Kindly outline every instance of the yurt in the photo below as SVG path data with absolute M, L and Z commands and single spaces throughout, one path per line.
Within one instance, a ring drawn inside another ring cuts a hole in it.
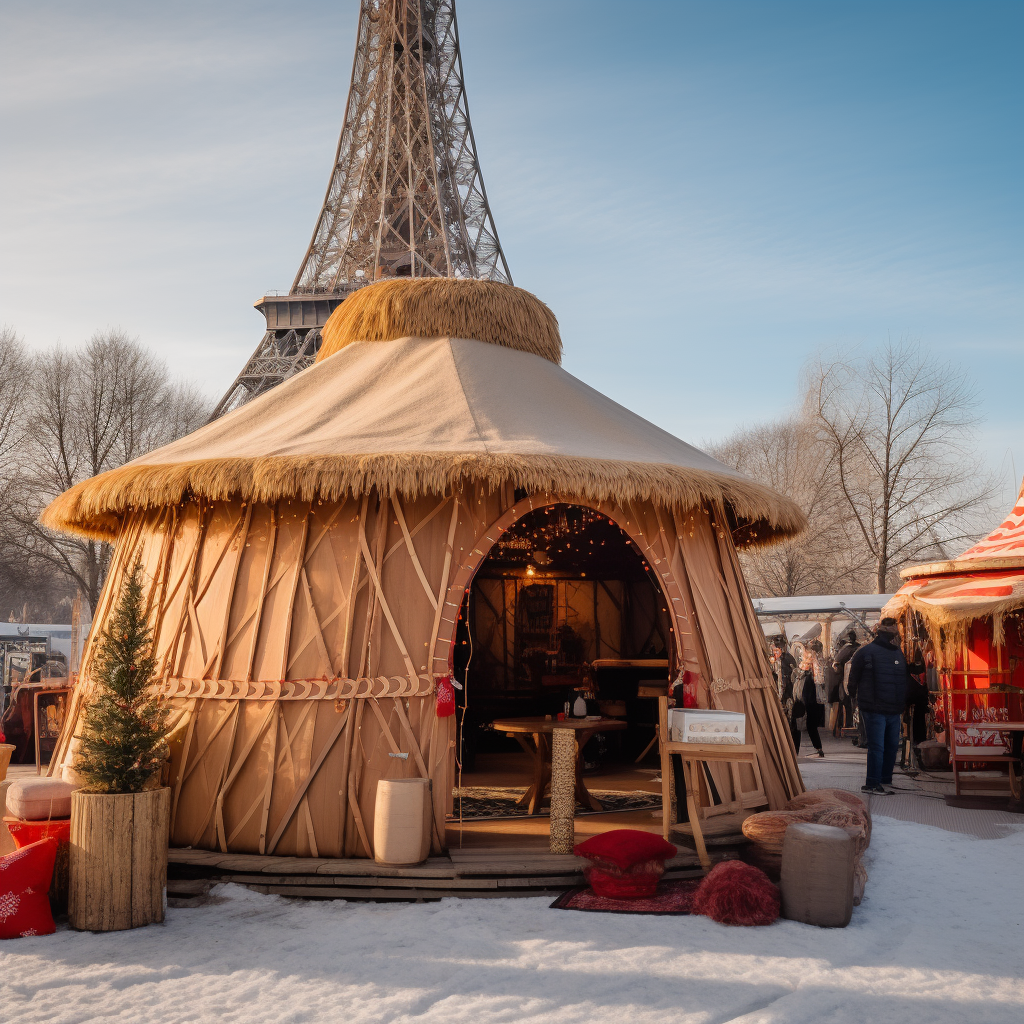
M 302 856 L 372 857 L 377 781 L 417 776 L 431 779 L 433 849 L 444 848 L 469 713 L 493 703 L 497 714 L 555 712 L 605 664 L 633 666 L 614 685 L 633 689 L 607 706 L 628 709 L 645 686 L 686 679 L 699 706 L 744 712 L 757 763 L 721 772 L 703 799 L 776 809 L 803 788 L 758 625 L 743 583 L 736 548 L 771 543 L 801 530 L 804 518 L 793 503 L 713 459 L 595 391 L 562 369 L 558 321 L 544 304 L 519 288 L 480 280 L 403 280 L 375 283 L 354 293 L 329 319 L 316 363 L 268 393 L 180 440 L 68 490 L 45 510 L 45 525 L 112 543 L 111 569 L 93 621 L 93 637 L 105 626 L 129 566 L 142 561 L 162 699 L 171 710 L 172 845 L 234 852 Z M 90 691 L 90 645 L 51 771 L 72 759 L 80 710 Z M 460 713 L 449 714 L 453 673 Z
M 977 790 L 1011 788 L 1018 800 L 1021 796 L 1021 737 L 1024 732 L 1024 483 L 1015 504 L 1005 520 L 987 536 L 954 559 L 907 568 L 900 573 L 907 581 L 883 610 L 883 614 L 904 618 L 906 638 L 926 634 L 933 653 L 941 688 L 941 710 L 936 729 L 945 729 L 958 796 L 962 787 Z M 990 777 L 995 770 L 1005 775 L 1002 781 Z

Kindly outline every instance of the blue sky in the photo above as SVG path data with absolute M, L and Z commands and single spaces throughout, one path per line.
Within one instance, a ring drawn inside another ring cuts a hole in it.
M 1024 115 L 1024 5 L 1018 2 L 648 2 L 459 0 L 460 30 L 472 118 L 495 220 L 515 281 L 545 299 L 561 320 L 568 370 L 671 431 L 697 443 L 793 408 L 800 366 L 822 348 L 869 351 L 888 337 L 908 336 L 974 373 L 984 402 L 980 453 L 1001 476 L 1006 507 L 1024 466 Z M 80 343 L 96 329 L 116 325 L 138 335 L 171 365 L 218 397 L 262 335 L 262 319 L 251 304 L 267 289 L 288 287 L 307 243 L 327 181 L 349 81 L 357 1 L 268 3 L 2 3 L 0 7 L 0 321 L 13 324 L 34 347 Z

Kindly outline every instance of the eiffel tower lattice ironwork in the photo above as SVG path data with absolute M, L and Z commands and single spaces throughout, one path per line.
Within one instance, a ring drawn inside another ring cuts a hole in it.
M 267 319 L 267 331 L 248 363 L 218 404 L 214 417 L 236 408 L 311 364 L 321 343 L 320 330 L 330 313 L 355 289 L 375 280 L 399 276 L 445 276 L 482 278 L 511 283 L 511 276 L 500 245 L 486 195 L 468 110 L 454 0 L 362 0 L 353 68 L 344 121 L 326 196 L 309 246 L 288 295 L 266 295 L 255 304 Z

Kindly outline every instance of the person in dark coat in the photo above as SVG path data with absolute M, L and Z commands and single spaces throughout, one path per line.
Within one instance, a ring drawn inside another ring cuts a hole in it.
M 830 700 L 840 705 L 840 712 L 837 718 L 834 733 L 836 737 L 840 736 L 843 728 L 853 728 L 853 701 L 849 694 L 844 687 L 845 667 L 859 648 L 855 630 L 851 628 L 847 632 L 833 660 L 833 665 L 837 680 L 835 695 L 830 695 Z M 854 737 L 854 746 L 858 742 Z
M 882 618 L 876 627 L 876 636 L 872 642 L 863 646 L 852 656 L 849 684 L 851 696 L 856 699 L 865 728 L 868 746 L 866 780 L 861 792 L 880 795 L 892 793 L 892 775 L 899 746 L 902 718 L 906 702 L 909 683 L 908 665 L 900 646 L 898 624 L 894 618 Z
M 814 654 L 808 649 L 784 692 L 783 701 L 789 712 L 788 716 L 791 733 L 798 754 L 802 734 L 797 724 L 798 720 L 806 715 L 806 726 L 809 737 L 818 757 L 824 757 L 819 731 L 819 727 L 824 725 L 824 707 L 818 700 L 814 676 Z
M 771 645 L 772 665 L 778 693 L 781 699 L 785 700 L 784 694 L 787 688 L 792 686 L 792 674 L 796 667 L 796 660 L 787 648 L 787 642 L 785 636 L 777 636 L 772 638 Z

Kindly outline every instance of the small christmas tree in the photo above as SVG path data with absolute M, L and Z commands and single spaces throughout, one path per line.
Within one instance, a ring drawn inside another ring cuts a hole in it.
M 151 651 L 151 633 L 143 607 L 142 566 L 137 562 L 127 579 L 112 621 L 99 638 L 99 646 L 91 675 L 96 686 L 96 693 L 89 703 L 84 718 L 84 731 L 75 768 L 92 792 L 117 793 L 137 793 L 161 766 L 166 754 L 166 714 L 149 691 L 155 666 Z

